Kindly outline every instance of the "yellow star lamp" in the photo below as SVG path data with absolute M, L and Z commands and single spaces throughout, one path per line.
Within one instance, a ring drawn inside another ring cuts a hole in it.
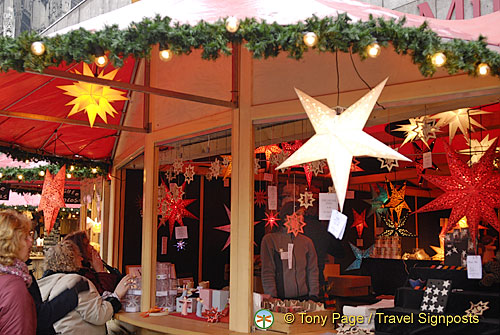
M 328 164 L 336 191 L 341 210 L 344 204 L 353 156 L 368 156 L 411 161 L 406 157 L 366 133 L 362 130 L 387 80 L 386 79 L 378 85 L 341 114 L 337 115 L 335 109 L 330 108 L 299 90 L 295 90 L 315 130 L 316 134 L 312 137 L 279 166 L 275 169 L 281 169 L 322 159 L 326 159 Z
M 96 117 L 98 116 L 107 124 L 107 115 L 113 117 L 118 113 L 111 104 L 111 102 L 123 100 L 128 100 L 128 98 L 123 96 L 124 92 L 106 86 L 79 81 L 70 85 L 57 86 L 66 92 L 63 93 L 76 98 L 65 105 L 73 105 L 73 107 L 69 113 L 68 117 L 82 111 L 86 112 L 89 120 L 90 126 L 93 127 Z M 98 78 L 110 80 L 113 80 L 118 70 L 116 69 L 106 74 L 102 71 L 98 74 Z M 75 71 L 76 74 L 93 77 L 94 75 L 88 64 L 83 63 L 83 73 Z

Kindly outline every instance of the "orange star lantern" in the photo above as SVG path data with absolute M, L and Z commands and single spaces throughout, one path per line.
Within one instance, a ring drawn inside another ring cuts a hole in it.
M 411 210 L 408 205 L 405 201 L 406 181 L 404 184 L 399 190 L 390 182 L 389 183 L 391 191 L 389 199 L 390 200 L 381 207 L 386 208 L 390 210 L 392 220 L 398 223 L 401 219 L 401 213 L 403 209 Z M 397 215 L 397 219 L 398 220 L 394 219 L 393 212 L 395 211 Z
M 45 229 L 48 235 L 53 227 L 60 208 L 65 206 L 64 197 L 64 188 L 66 169 L 64 165 L 54 177 L 49 170 L 46 170 L 40 202 L 37 211 L 43 210 L 45 225 Z
M 300 233 L 304 233 L 303 228 L 306 224 L 303 219 L 303 215 L 297 215 L 296 211 L 291 215 L 287 215 L 287 218 L 284 224 L 284 225 L 287 229 L 287 233 L 293 233 L 295 237 L 296 236 Z

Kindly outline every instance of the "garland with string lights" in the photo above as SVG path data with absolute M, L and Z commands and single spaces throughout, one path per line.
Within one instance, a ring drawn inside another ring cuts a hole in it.
M 296 24 L 284 25 L 262 22 L 252 18 L 239 21 L 232 17 L 212 23 L 202 21 L 193 26 L 187 24 L 173 23 L 171 18 L 158 16 L 152 19 L 146 18 L 140 22 L 131 24 L 128 28 L 121 30 L 116 25 L 105 27 L 102 31 L 90 32 L 82 28 L 55 37 L 41 37 L 34 32 L 24 33 L 17 38 L 0 37 L 0 70 L 7 71 L 11 69 L 22 72 L 28 69 L 41 72 L 47 67 L 60 65 L 63 61 L 68 63 L 83 61 L 89 63 L 94 61 L 101 66 L 107 61 L 106 56 L 119 68 L 127 56 L 132 56 L 137 59 L 149 57 L 153 45 L 160 44 L 160 59 L 169 61 L 174 54 L 189 54 L 195 49 L 202 49 L 202 59 L 214 60 L 223 55 L 231 55 L 231 42 L 243 43 L 256 59 L 274 57 L 283 52 L 293 59 L 301 59 L 309 47 L 320 52 L 333 52 L 339 51 L 357 53 L 363 59 L 369 56 L 376 56 L 380 51 L 380 46 L 388 47 L 390 43 L 398 54 L 409 55 L 424 76 L 433 76 L 437 67 L 442 66 L 451 74 L 462 71 L 474 76 L 478 74 L 500 76 L 500 54 L 487 48 L 486 39 L 481 36 L 476 41 L 450 40 L 444 41 L 424 23 L 419 27 L 405 27 L 405 17 L 399 20 L 370 17 L 370 20 L 352 22 L 347 14 L 340 14 L 336 17 L 319 18 L 314 16 Z
M 60 170 L 61 166 L 59 165 L 47 165 L 39 167 L 31 168 L 10 167 L 0 168 L 0 181 L 5 180 L 35 181 L 44 179 L 45 171 L 48 170 L 55 175 Z M 66 167 L 67 176 L 66 174 L 66 179 L 77 179 L 94 178 L 97 176 L 103 176 L 107 174 L 107 170 L 103 170 L 99 167 L 95 166 L 91 168 L 83 167 L 75 165 L 70 165 Z

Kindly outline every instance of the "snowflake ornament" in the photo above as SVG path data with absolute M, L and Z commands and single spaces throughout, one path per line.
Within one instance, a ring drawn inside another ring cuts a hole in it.
M 254 192 L 254 203 L 259 207 L 265 206 L 267 201 L 268 197 L 265 190 L 259 190 Z
M 295 237 L 296 236 L 300 233 L 304 233 L 303 228 L 306 224 L 302 215 L 298 215 L 295 211 L 292 215 L 287 215 L 286 221 L 285 221 L 284 225 L 287 229 L 287 233 L 293 233 Z
M 220 161 L 216 158 L 214 162 L 211 162 L 211 165 L 209 169 L 209 172 L 212 177 L 213 178 L 218 179 L 218 178 L 221 173 L 221 168 Z
M 177 249 L 177 251 L 185 250 L 186 246 L 187 246 L 187 242 L 184 241 L 184 240 L 180 240 L 176 242 L 175 245 Z
M 306 192 L 300 194 L 299 203 L 300 203 L 300 207 L 303 207 L 307 209 L 308 207 L 312 207 L 315 200 L 313 196 L 313 193 L 311 192 L 306 191 Z
M 260 167 L 259 160 L 256 158 L 254 158 L 254 173 L 256 176 L 259 172 Z
M 184 164 L 181 158 L 176 158 L 173 164 L 173 171 L 175 175 L 183 173 L 182 172 Z
M 323 159 L 318 161 L 315 161 L 310 163 L 310 168 L 312 173 L 316 176 L 317 176 L 322 173 L 323 173 L 323 170 L 326 165 L 326 164 Z
M 189 164 L 186 168 L 184 173 L 185 181 L 186 182 L 189 184 L 190 184 L 190 182 L 194 180 L 195 171 L 194 170 L 194 166 L 190 165 Z

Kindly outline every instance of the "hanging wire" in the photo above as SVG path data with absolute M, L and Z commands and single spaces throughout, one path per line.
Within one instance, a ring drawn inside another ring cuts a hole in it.
M 352 50 L 350 50 L 349 53 L 351 61 L 351 62 L 356 73 L 361 81 L 371 90 L 372 88 L 364 79 L 359 72 L 355 64 L 352 53 Z M 386 110 L 386 108 L 381 104 L 378 101 L 376 102 L 377 106 L 378 106 L 384 110 Z

